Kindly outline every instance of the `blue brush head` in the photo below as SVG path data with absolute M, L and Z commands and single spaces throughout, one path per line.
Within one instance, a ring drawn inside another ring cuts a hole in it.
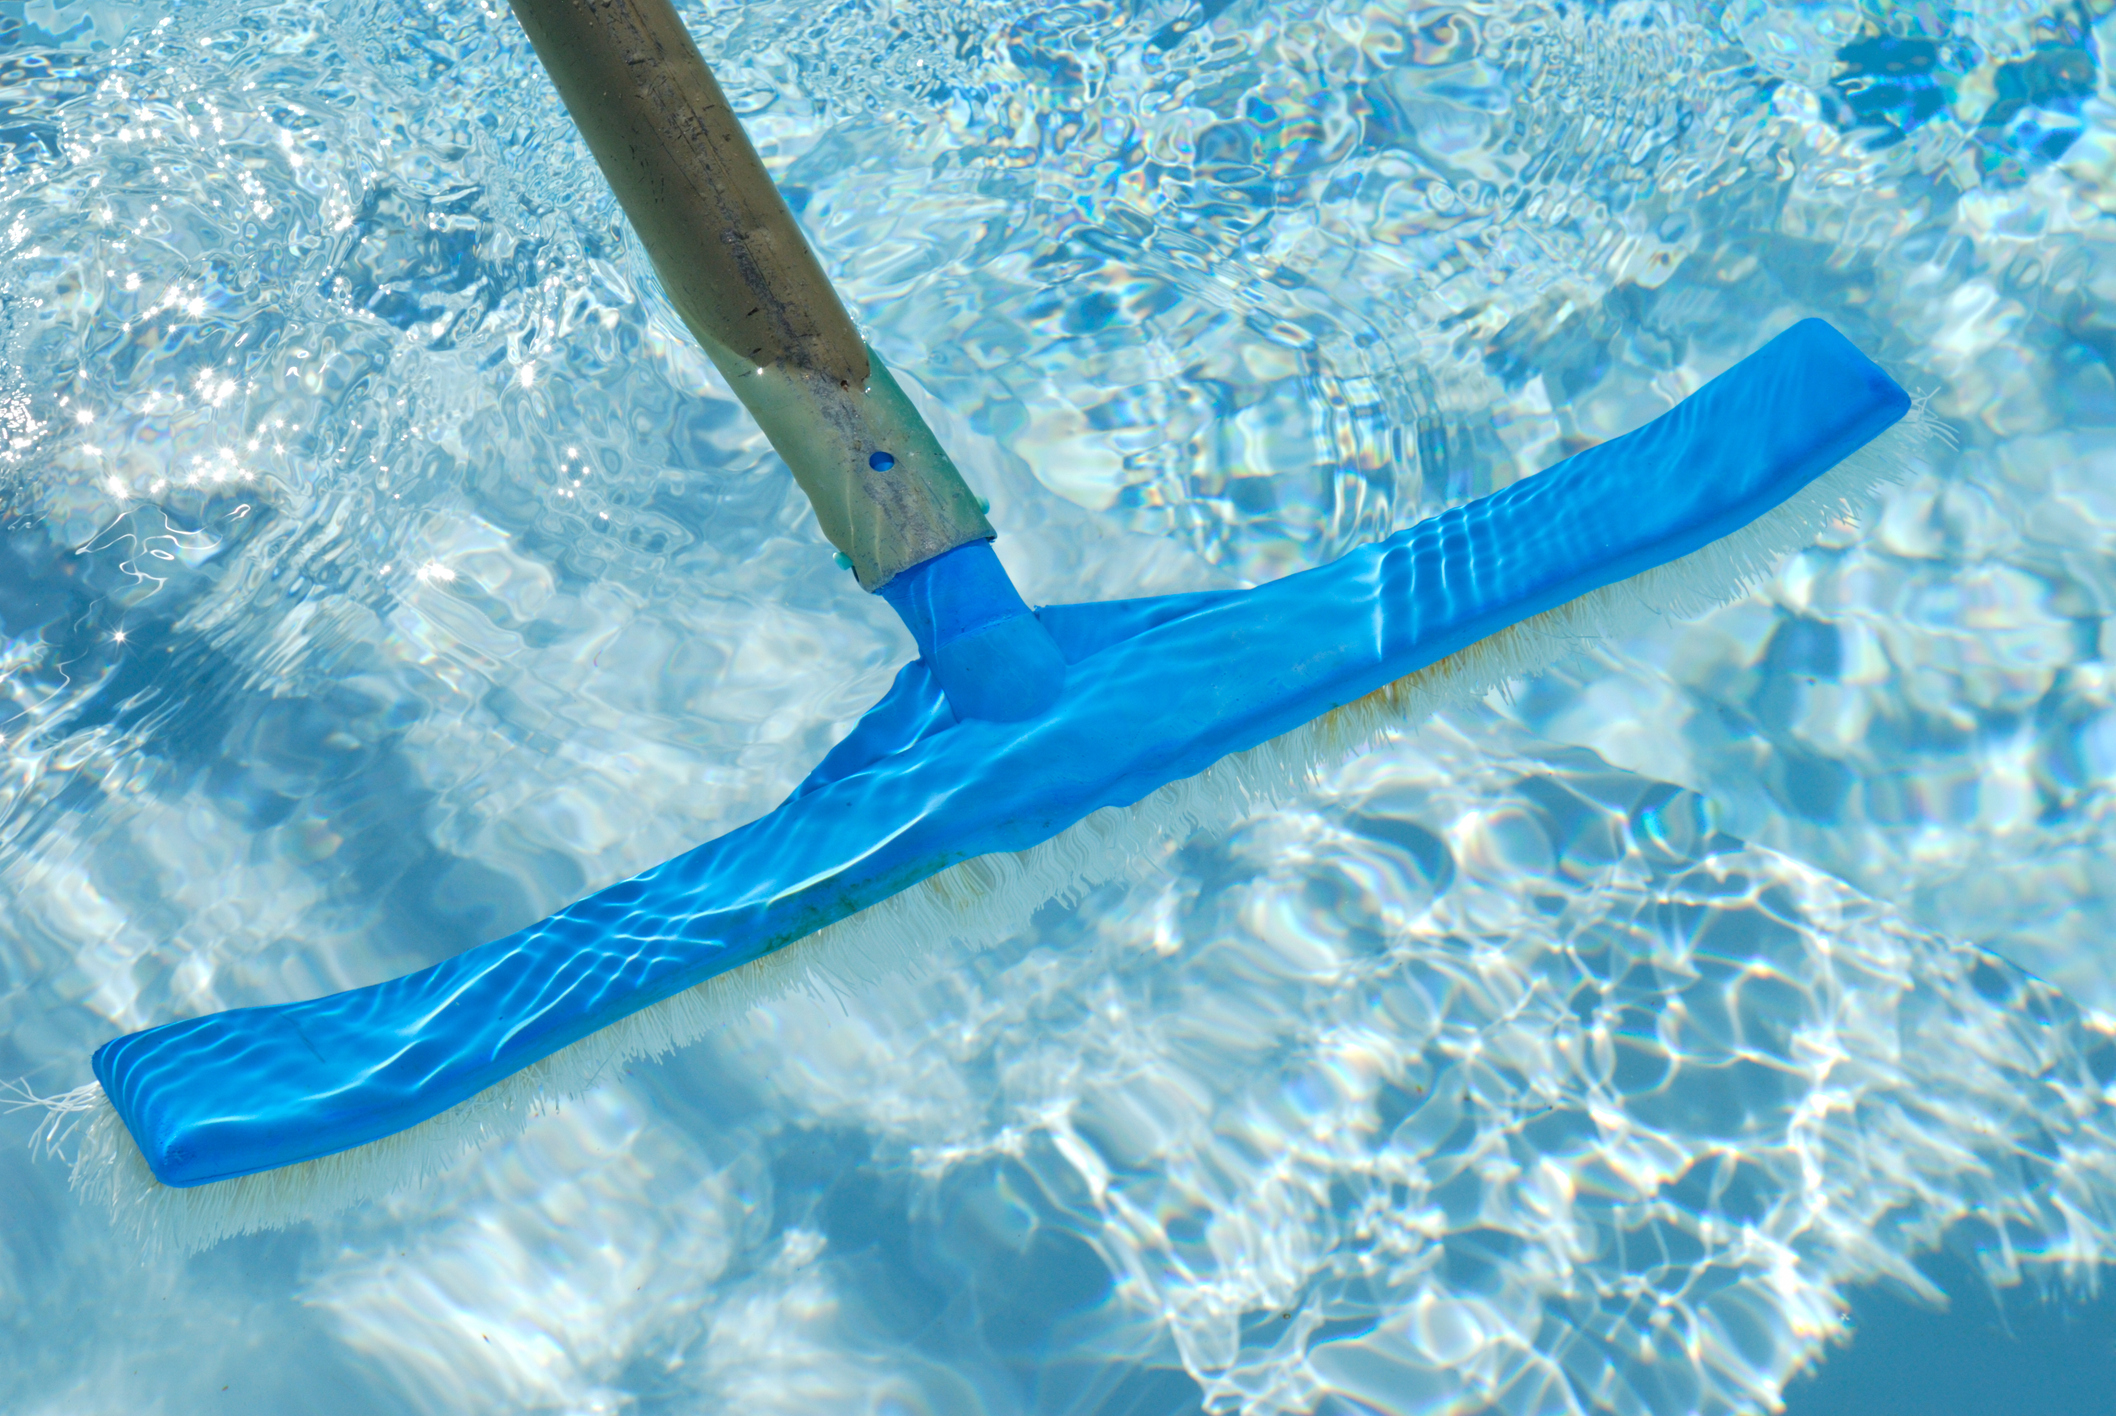
M 983 542 L 914 568 L 889 597 L 918 639 L 922 656 L 789 799 L 771 814 L 578 902 L 527 928 L 409 976 L 316 1000 L 212 1014 L 117 1038 L 95 1053 L 94 1071 L 157 1178 L 169 1186 L 193 1186 L 332 1155 L 405 1130 L 620 1020 L 776 952 L 972 857 L 1030 849 L 1105 807 L 1126 806 L 1233 753 L 1258 746 L 1580 596 L 1687 556 L 1771 513 L 1903 417 L 1911 402 L 1897 385 L 1826 324 L 1799 323 L 1649 425 L 1320 568 L 1247 591 L 1054 607 L 1029 615 Z

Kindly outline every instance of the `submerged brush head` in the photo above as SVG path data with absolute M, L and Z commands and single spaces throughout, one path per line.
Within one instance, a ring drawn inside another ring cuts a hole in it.
M 189 1019 L 110 1041 L 94 1056 L 96 1076 L 157 1182 L 169 1187 L 235 1180 L 234 1197 L 272 1188 L 249 1177 L 364 1149 L 385 1164 L 396 1136 L 424 1123 L 471 1136 L 489 1096 L 564 1055 L 583 1082 L 607 1059 L 668 1045 L 718 1008 L 698 1003 L 800 975 L 814 937 L 872 909 L 952 890 L 965 935 L 997 924 L 979 894 L 1029 861 L 1049 861 L 1053 879 L 1077 877 L 1093 823 L 1251 750 L 1301 764 L 1301 751 L 1357 736 L 1400 708 L 1541 664 L 1595 629 L 1641 586 L 1684 602 L 1727 596 L 1893 465 L 1833 467 L 1903 417 L 1909 398 L 1840 335 L 1814 320 L 1791 329 L 1650 425 L 1330 564 L 1252 590 L 1012 612 L 1019 600 L 945 594 L 951 576 L 991 589 L 992 553 L 932 560 L 924 595 L 903 596 L 923 655 L 814 775 L 773 813 L 503 938 L 401 979 L 316 1000 Z M 1065 662 L 1062 693 L 1044 711 L 1011 722 L 948 712 L 938 675 L 947 648 L 1026 621 Z M 943 915 L 913 910 L 922 942 L 956 933 Z

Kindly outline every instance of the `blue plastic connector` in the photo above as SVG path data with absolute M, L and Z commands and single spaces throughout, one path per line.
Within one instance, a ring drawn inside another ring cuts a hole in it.
M 1011 722 L 1035 717 L 1056 702 L 1064 688 L 1067 664 L 1055 641 L 1019 595 L 988 541 L 969 542 L 899 573 L 877 591 L 893 607 L 911 632 L 956 718 Z

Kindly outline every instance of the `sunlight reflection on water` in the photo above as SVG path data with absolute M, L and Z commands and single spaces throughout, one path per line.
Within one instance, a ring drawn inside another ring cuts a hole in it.
M 1097 598 L 1253 582 L 1307 565 L 1636 425 L 1802 314 L 1830 317 L 1963 433 L 1863 529 L 1835 529 L 1749 599 L 1583 659 L 1351 764 L 1283 811 L 1190 843 L 1015 938 L 866 996 L 786 1002 L 668 1063 L 644 1067 L 419 1190 L 327 1223 L 142 1268 L 13 1146 L 0 1253 L 9 1409 L 191 1412 L 226 1386 L 256 1409 L 961 1411 L 1758 1410 L 1839 1325 L 1837 1285 L 1894 1275 L 1945 1231 L 2002 1281 L 2030 1260 L 2099 1261 L 2110 1243 L 2108 819 L 2116 698 L 2108 670 L 2116 128 L 2094 34 L 2069 10 L 1720 7 L 751 5 L 688 14 L 836 278 L 995 512 L 1001 551 L 1033 600 Z M 385 978 L 491 936 L 765 810 L 880 692 L 910 641 L 832 562 L 783 469 L 686 339 L 505 12 L 407 1 L 168 7 L 0 1 L 0 868 L 0 1074 L 68 1088 L 113 1030 Z

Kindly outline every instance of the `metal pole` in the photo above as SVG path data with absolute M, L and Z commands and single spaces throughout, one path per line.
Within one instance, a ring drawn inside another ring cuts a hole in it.
M 962 477 L 900 388 L 864 343 L 669 0 L 511 0 L 514 11 L 645 248 L 678 313 L 779 451 L 813 505 L 825 536 L 849 558 L 863 588 L 876 591 L 904 570 L 994 533 Z

